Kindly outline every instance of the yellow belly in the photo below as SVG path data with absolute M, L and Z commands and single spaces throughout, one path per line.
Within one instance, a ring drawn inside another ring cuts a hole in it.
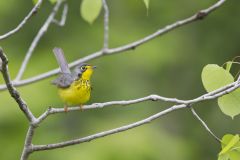
M 90 98 L 91 89 L 90 85 L 79 85 L 79 84 L 74 82 L 69 88 L 64 88 L 66 89 L 60 88 L 59 89 L 59 95 L 65 104 L 70 105 L 81 105 L 86 103 Z

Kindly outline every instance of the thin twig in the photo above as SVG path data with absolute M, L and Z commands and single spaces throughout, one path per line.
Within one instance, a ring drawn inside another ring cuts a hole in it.
M 8 32 L 3 35 L 0 36 L 0 41 L 9 37 L 17 32 L 22 28 L 23 28 L 23 27 L 33 15 L 37 13 L 37 11 L 40 7 L 41 3 L 42 5 L 43 0 L 38 0 L 38 2 L 36 4 L 28 14 L 20 23 L 17 27 L 12 30 Z
M 82 138 L 76 139 L 58 143 L 53 144 L 39 145 L 33 145 L 32 150 L 33 148 L 33 151 L 49 150 L 52 149 L 60 148 L 69 146 L 82 143 L 84 142 L 88 142 L 95 139 L 100 138 L 113 134 L 125 131 L 142 125 L 149 123 L 154 120 L 174 111 L 179 109 L 186 108 L 186 105 L 184 104 L 180 104 L 182 105 L 176 105 L 169 108 L 156 114 L 149 117 L 145 119 L 138 121 L 134 123 L 117 128 L 111 130 L 105 131 L 92 135 Z
M 239 84 L 237 80 L 236 82 L 234 82 L 225 86 L 222 87 L 213 91 L 203 95 L 197 98 L 191 100 L 185 101 L 189 104 L 191 104 L 205 100 L 209 100 L 217 98 L 229 93 L 235 90 L 240 87 L 240 82 Z
M 60 21 L 56 19 L 53 19 L 53 23 L 54 23 L 59 26 L 61 26 L 61 27 L 65 25 L 66 20 L 68 12 L 68 4 L 66 3 L 65 2 L 62 14 L 61 19 Z
M 221 141 L 210 129 L 207 125 L 199 116 L 195 111 L 193 107 L 190 107 L 192 113 L 200 122 L 207 131 L 220 143 L 221 143 Z
M 102 0 L 104 11 L 104 38 L 103 49 L 103 53 L 107 52 L 109 44 L 109 10 L 106 0 Z
M 30 122 L 34 122 L 36 118 L 34 116 L 30 110 L 29 109 L 27 105 L 24 101 L 20 96 L 19 92 L 13 87 L 8 70 L 8 60 L 2 49 L 0 47 L 0 57 L 2 61 L 1 71 L 6 85 L 10 94 L 14 99 L 17 103 L 19 107 L 25 115 Z
M 104 54 L 102 50 L 91 54 L 87 56 L 70 63 L 69 67 L 73 67 L 81 63 L 91 60 L 101 57 L 105 55 L 109 55 L 126 51 L 132 49 L 136 48 L 136 47 L 145 43 L 155 38 L 167 33 L 172 30 L 185 25 L 202 19 L 221 6 L 227 0 L 219 0 L 218 2 L 206 9 L 198 12 L 192 16 L 188 18 L 178 21 L 159 30 L 152 34 L 144 38 L 129 44 L 120 47 L 109 49 L 106 53 L 106 50 Z M 45 73 L 22 80 L 18 82 L 14 82 L 13 85 L 16 86 L 21 86 L 36 82 L 40 80 L 44 79 L 56 74 L 60 71 L 59 69 L 55 69 Z M 0 90 L 5 90 L 7 85 L 3 84 L 1 85 L 0 86 Z
M 40 29 L 38 33 L 32 42 L 28 50 L 24 59 L 17 75 L 14 81 L 16 82 L 20 80 L 23 74 L 30 59 L 36 47 L 43 36 L 47 31 L 50 25 L 53 21 L 57 12 L 59 9 L 63 1 L 62 0 L 58 0 L 58 1 L 55 6 L 54 6 L 52 11 L 41 28 Z
M 237 81 L 239 84 L 240 82 L 240 76 L 239 74 Z

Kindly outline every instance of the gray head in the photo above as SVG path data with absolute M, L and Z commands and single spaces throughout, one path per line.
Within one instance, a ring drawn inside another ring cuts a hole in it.
M 75 80 L 81 78 L 81 77 L 85 79 L 90 79 L 91 76 L 93 72 L 93 69 L 97 68 L 95 67 L 97 66 L 93 66 L 89 64 L 84 63 L 82 64 L 81 64 L 75 67 L 73 71 L 73 75 Z

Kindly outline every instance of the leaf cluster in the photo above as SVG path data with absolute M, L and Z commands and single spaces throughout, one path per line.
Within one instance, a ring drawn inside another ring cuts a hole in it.
M 233 62 L 231 61 L 226 63 L 226 68 L 221 67 L 216 64 L 209 64 L 204 67 L 201 75 L 203 84 L 207 92 L 211 92 L 212 91 L 222 87 L 234 82 L 234 78 L 230 72 Z M 228 94 L 218 98 L 218 104 L 220 108 L 223 113 L 229 116 L 233 119 L 234 117 L 235 116 L 240 114 L 240 89 L 236 89 L 236 90 Z
M 239 160 L 240 158 L 240 142 L 239 135 L 225 134 L 227 135 L 223 136 L 221 144 L 222 149 L 220 153 L 219 152 L 218 160 Z

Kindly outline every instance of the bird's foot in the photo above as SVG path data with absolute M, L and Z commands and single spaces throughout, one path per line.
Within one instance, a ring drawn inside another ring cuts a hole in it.
M 68 111 L 68 106 L 66 105 L 64 105 L 64 112 L 67 113 Z
M 80 111 L 81 111 L 85 110 L 83 108 L 84 105 L 80 104 Z

